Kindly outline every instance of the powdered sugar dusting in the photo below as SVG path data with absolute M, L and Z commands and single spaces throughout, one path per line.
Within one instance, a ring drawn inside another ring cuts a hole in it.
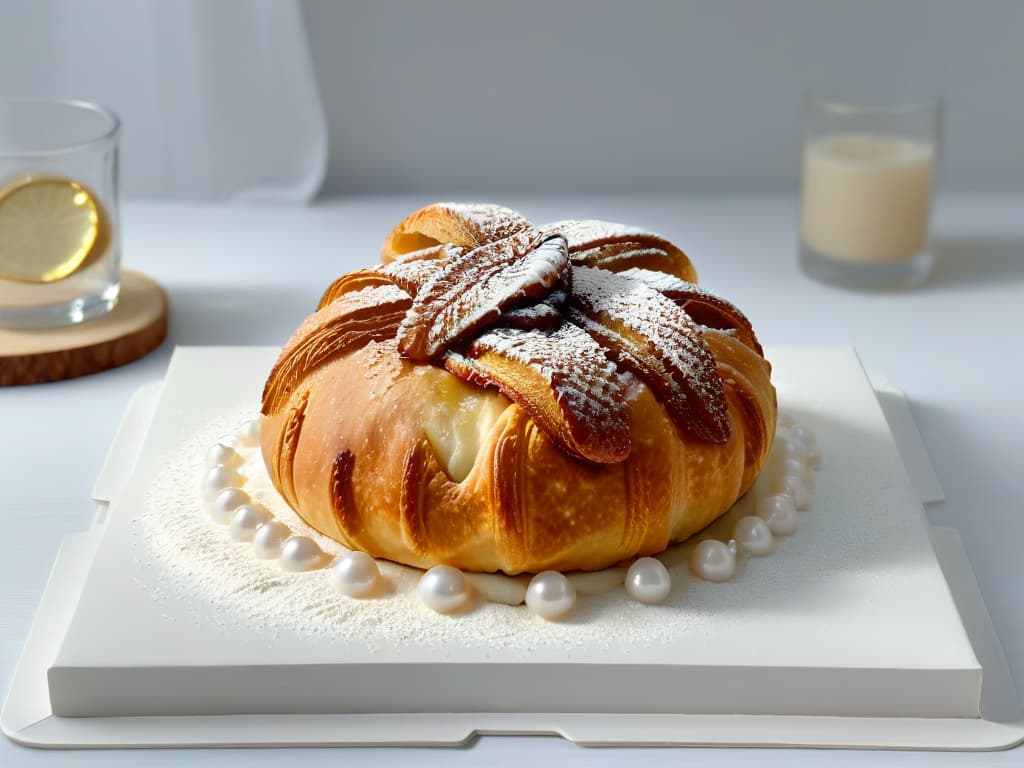
M 460 221 L 465 232 L 479 245 L 509 237 L 531 227 L 529 221 L 516 211 L 500 205 L 479 203 L 458 203 L 448 202 L 436 204 L 438 207 L 448 210 Z
M 526 329 L 553 330 L 562 324 L 563 319 L 559 309 L 546 301 L 506 311 L 502 315 L 501 322 L 503 326 Z
M 388 336 L 396 339 L 401 354 L 417 362 L 441 363 L 466 381 L 496 385 L 509 397 L 520 403 L 567 452 L 594 461 L 612 461 L 610 452 L 600 459 L 563 440 L 579 431 L 594 432 L 592 413 L 608 416 L 607 403 L 588 403 L 597 389 L 578 380 L 591 375 L 590 362 L 579 358 L 544 367 L 540 357 L 532 359 L 500 333 L 469 349 L 488 350 L 521 367 L 501 366 L 501 373 L 463 353 L 476 336 L 490 328 L 553 333 L 563 325 L 576 324 L 603 346 L 603 354 L 624 369 L 633 371 L 653 389 L 682 430 L 697 439 L 723 443 L 730 436 L 724 394 L 715 359 L 702 333 L 722 330 L 761 355 L 762 351 L 747 319 L 735 307 L 687 281 L 697 279 L 686 255 L 668 241 L 635 227 L 599 220 L 564 220 L 538 230 L 516 211 L 492 204 L 440 203 L 417 210 L 394 229 L 388 241 L 404 238 L 416 250 L 370 272 L 370 278 L 390 280 L 394 285 L 373 287 L 401 289 L 412 301 L 398 321 L 352 334 L 352 346 Z M 349 347 L 334 338 L 350 328 L 321 327 L 307 320 L 285 351 L 295 362 L 279 389 L 287 392 L 306 369 L 304 356 L 292 354 L 292 344 L 332 354 Z M 539 412 L 549 393 L 516 391 L 537 377 L 520 377 L 525 367 L 547 376 L 557 408 Z M 624 385 L 616 395 L 628 398 L 637 388 Z M 573 287 L 575 274 L 581 275 L 582 287 Z M 363 325 L 373 325 L 369 318 L 357 318 Z M 365 276 L 359 275 L 350 287 L 355 288 Z M 615 452 L 622 459 L 629 451 Z M 344 276 L 335 284 L 345 286 Z
M 499 651 L 503 648 L 605 648 L 628 645 L 640 638 L 645 646 L 669 646 L 682 632 L 703 631 L 712 611 L 688 609 L 691 591 L 679 589 L 664 606 L 649 606 L 630 601 L 621 590 L 600 596 L 581 597 L 570 621 L 550 623 L 532 615 L 525 607 L 478 602 L 466 613 L 445 617 L 423 606 L 414 592 L 420 570 L 382 561 L 380 569 L 392 588 L 379 599 L 360 600 L 344 597 L 332 587 L 329 568 L 305 573 L 284 573 L 276 562 L 256 559 L 250 545 L 232 542 L 225 527 L 213 523 L 202 511 L 199 490 L 206 450 L 254 414 L 256 406 L 230 411 L 180 443 L 165 459 L 163 468 L 150 489 L 139 522 L 150 568 L 143 585 L 157 602 L 185 597 L 191 602 L 212 607 L 224 632 L 240 628 L 257 643 L 262 636 L 295 634 L 319 643 L 362 646 L 373 651 L 388 647 L 415 647 L 445 650 L 469 647 Z M 242 469 L 247 491 L 297 534 L 310 536 L 330 555 L 342 554 L 344 547 L 307 527 L 273 489 L 257 449 L 238 448 L 245 460 Z M 685 566 L 677 566 L 672 573 L 677 579 L 687 579 Z
M 621 271 L 632 266 L 649 268 L 672 273 L 689 280 L 696 280 L 696 272 L 686 255 L 672 243 L 657 235 L 632 226 L 599 220 L 567 220 L 547 225 L 541 229 L 546 233 L 561 233 L 567 238 L 571 262 L 577 265 L 599 267 L 615 271 Z
M 659 263 L 671 269 L 672 258 L 665 249 L 644 247 L 636 243 L 626 242 L 575 251 L 572 255 L 573 264 L 600 267 L 618 272 L 620 267 L 638 263 Z
M 630 238 L 652 238 L 660 240 L 658 236 L 638 228 L 619 223 L 597 220 L 565 220 L 546 225 L 541 229 L 547 233 L 558 233 L 566 237 L 570 252 L 574 253 L 581 249 L 593 247 L 599 243 Z
M 540 232 L 532 230 L 481 247 L 449 261 L 422 287 L 399 330 L 400 349 L 415 359 L 428 359 L 443 351 L 448 344 L 496 321 L 504 310 L 526 297 L 538 298 L 553 287 L 568 267 L 565 239 L 555 236 L 542 242 Z
M 640 268 L 632 268 L 619 273 L 623 276 L 640 281 L 684 307 L 693 320 L 708 328 L 734 336 L 759 354 L 762 354 L 762 349 L 753 331 L 752 325 L 744 313 L 731 303 L 699 285 L 681 279 L 671 274 Z
M 441 256 L 437 258 L 425 258 L 394 261 L 377 268 L 384 274 L 393 280 L 395 284 L 411 296 L 415 297 L 421 287 L 438 274 L 447 256 Z M 461 252 L 461 250 L 445 246 L 453 251 Z
M 631 268 L 618 273 L 624 277 L 640 281 L 662 293 L 677 293 L 688 292 L 692 294 L 719 298 L 707 290 L 695 283 L 689 282 L 670 274 L 662 272 L 640 268 Z
M 587 328 L 604 343 L 614 339 L 612 351 L 620 353 L 623 364 L 635 366 L 646 373 L 645 381 L 663 398 L 683 427 L 689 426 L 694 415 L 712 437 L 726 424 L 724 393 L 713 356 L 698 328 L 684 311 L 643 282 L 601 269 L 574 266 L 572 270 L 573 294 L 571 301 L 578 310 L 570 313 L 570 318 Z
M 630 374 L 619 372 L 600 347 L 589 335 L 574 325 L 566 323 L 552 332 L 498 328 L 482 335 L 470 346 L 470 355 L 478 356 L 485 351 L 493 352 L 539 372 L 554 394 L 556 400 L 572 419 L 582 422 L 590 432 L 628 433 L 628 417 L 625 405 L 632 378 Z
M 477 328 L 484 326 L 489 315 L 496 320 L 504 309 L 527 297 L 541 295 L 552 287 L 568 267 L 568 260 L 564 238 L 552 238 L 505 266 L 498 267 L 474 281 L 472 275 L 463 277 L 471 286 L 462 297 L 469 300 L 452 302 L 441 311 L 434 329 L 465 326 Z M 451 333 L 436 331 L 430 335 L 439 345 L 446 342 Z

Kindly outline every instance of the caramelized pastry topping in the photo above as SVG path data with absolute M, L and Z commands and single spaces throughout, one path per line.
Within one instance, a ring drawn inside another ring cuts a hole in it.
M 465 249 L 453 246 L 445 246 L 431 259 L 411 259 L 407 261 L 395 261 L 377 268 L 385 275 L 412 297 L 416 297 L 422 287 L 436 277 L 448 260 L 456 258 L 462 255 Z
M 411 305 L 411 299 L 402 291 L 391 284 L 367 288 L 348 295 L 344 301 L 337 301 L 320 310 L 305 321 L 294 334 L 268 378 L 263 395 L 262 411 L 265 415 L 277 412 L 283 407 L 294 388 L 306 374 L 325 363 L 372 341 L 383 341 L 393 337 Z
M 672 275 L 641 268 L 632 268 L 621 272 L 622 275 L 641 281 L 664 295 L 679 305 L 699 325 L 718 330 L 734 331 L 739 341 L 761 355 L 763 351 L 746 316 L 734 305 L 696 284 L 682 280 Z
M 422 208 L 408 217 L 393 229 L 386 240 L 381 255 L 382 262 L 387 263 L 407 254 L 441 244 L 450 244 L 467 248 L 474 248 L 511 237 L 521 232 L 534 229 L 529 221 L 513 210 L 493 204 L 439 203 Z
M 501 321 L 503 326 L 511 328 L 553 331 L 562 324 L 562 315 L 559 307 L 547 302 L 541 302 L 534 304 L 512 309 L 502 314 Z
M 416 252 L 391 263 L 372 268 L 357 269 L 341 276 L 325 291 L 317 308 L 321 309 L 347 294 L 378 285 L 396 285 L 411 297 L 415 297 L 420 287 L 439 272 L 444 262 L 463 253 L 464 249 L 449 245 L 445 245 Z
M 756 352 L 762 352 L 748 320 L 736 307 L 695 285 L 696 273 L 685 254 L 673 244 L 651 233 L 602 221 L 564 221 L 538 229 L 514 211 L 490 205 L 439 204 L 419 210 L 396 227 L 385 241 L 381 266 L 343 274 L 324 294 L 319 311 L 300 328 L 272 373 L 264 395 L 264 414 L 279 411 L 300 380 L 311 370 L 373 340 L 396 339 L 401 353 L 412 360 L 442 365 L 464 381 L 497 388 L 529 413 L 538 427 L 569 454 L 600 464 L 623 461 L 630 453 L 629 400 L 638 378 L 654 393 L 680 431 L 714 444 L 729 440 L 730 430 L 722 379 L 705 335 L 726 333 Z
M 425 361 L 435 358 L 452 344 L 496 323 L 504 311 L 523 299 L 539 298 L 548 292 L 568 267 L 565 239 L 557 235 L 545 237 L 538 231 L 530 229 L 502 240 L 487 244 L 450 259 L 420 288 L 398 333 L 399 351 L 414 360 Z
M 645 268 L 672 275 L 691 282 L 697 282 L 696 272 L 688 258 L 678 247 L 658 236 L 633 227 L 599 220 L 567 220 L 542 227 L 544 232 L 557 232 L 566 237 L 571 260 L 574 265 L 597 267 L 617 272 L 634 267 Z
M 498 387 L 502 393 L 525 408 L 544 432 L 555 439 L 569 453 L 596 463 L 614 463 L 627 458 L 630 445 L 627 400 L 630 377 L 619 372 L 597 344 L 581 328 L 565 323 L 553 332 L 507 328 L 497 328 L 484 333 L 469 345 L 466 355 L 450 352 L 444 360 L 447 369 L 464 380 Z
M 698 327 L 680 307 L 642 282 L 597 268 L 574 266 L 572 274 L 573 289 L 567 314 L 569 319 L 590 333 L 621 365 L 635 373 L 658 395 L 676 424 L 685 432 L 711 442 L 721 443 L 728 439 L 729 433 L 722 382 L 718 375 L 714 358 Z
M 344 274 L 333 282 L 322 296 L 318 305 L 320 311 L 346 294 L 355 293 L 364 289 L 385 285 L 393 285 L 395 281 L 379 268 L 363 268 Z

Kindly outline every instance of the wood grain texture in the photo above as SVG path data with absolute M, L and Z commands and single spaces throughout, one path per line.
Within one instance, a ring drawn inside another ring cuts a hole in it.
M 107 315 L 76 325 L 37 330 L 0 329 L 0 386 L 20 385 L 54 381 L 87 375 L 130 363 L 146 355 L 160 345 L 167 333 L 168 301 L 163 288 L 152 279 L 138 272 L 126 271 L 122 274 L 121 293 L 117 305 Z

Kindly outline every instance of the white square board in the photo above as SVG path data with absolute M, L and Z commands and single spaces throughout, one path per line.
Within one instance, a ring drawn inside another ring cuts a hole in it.
M 381 628 L 369 643 L 311 636 L 300 631 L 265 633 L 259 621 L 224 623 L 191 594 L 155 594 L 152 585 L 160 582 L 159 564 L 149 559 L 139 529 L 146 493 L 166 457 L 211 420 L 255 402 L 276 349 L 178 349 L 132 478 L 111 507 L 70 625 L 49 674 L 53 711 L 76 716 L 416 712 L 559 712 L 977 718 L 981 672 L 932 549 L 922 508 L 912 489 L 882 411 L 853 351 L 848 349 L 769 349 L 782 407 L 815 429 L 827 463 L 818 476 L 814 507 L 801 517 L 801 526 L 772 557 L 749 561 L 738 578 L 724 585 L 688 580 L 665 607 L 645 608 L 640 620 L 650 623 L 636 632 L 637 607 L 612 603 L 591 620 L 608 624 L 600 644 L 551 643 L 551 630 L 521 610 L 522 631 L 496 649 L 486 638 L 458 638 L 457 623 L 437 630 L 443 641 L 411 641 Z M 627 610 L 632 629 L 621 631 Z

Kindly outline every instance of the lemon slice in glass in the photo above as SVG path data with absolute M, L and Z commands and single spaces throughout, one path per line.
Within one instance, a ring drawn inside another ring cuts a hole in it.
M 105 251 L 109 240 L 107 218 L 99 202 L 87 188 L 72 179 L 28 176 L 17 181 L 0 191 L 0 278 L 31 283 L 48 283 L 66 278 L 91 262 Z

